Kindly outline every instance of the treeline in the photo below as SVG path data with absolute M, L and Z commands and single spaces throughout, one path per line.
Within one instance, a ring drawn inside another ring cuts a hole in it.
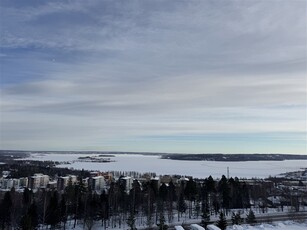
M 206 161 L 273 161 L 294 160 L 307 160 L 307 155 L 303 155 L 283 154 L 166 154 L 161 157 L 163 159 L 184 160 L 197 161 L 201 160 Z
M 30 153 L 22 151 L 20 151 L 0 150 L 0 162 L 5 163 L 11 162 L 17 159 L 25 158 L 30 156 Z
M 68 174 L 72 174 L 80 177 L 85 178 L 90 176 L 90 171 L 71 169 L 73 168 L 61 168 L 53 167 L 58 164 L 58 162 L 50 161 L 37 161 L 15 160 L 15 161 L 9 164 L 0 164 L 0 172 L 5 171 L 10 171 L 9 179 L 10 178 L 16 178 L 27 177 L 31 176 L 36 173 L 41 173 L 47 175 L 51 175 L 64 176 Z
M 53 229 L 57 228 L 66 229 L 68 222 L 73 225 L 82 224 L 85 229 L 91 229 L 96 221 L 100 221 L 103 228 L 111 228 L 127 226 L 132 229 L 136 222 L 151 228 L 154 226 L 164 226 L 166 222 L 171 223 L 175 221 L 179 221 L 183 218 L 203 218 L 203 225 L 210 223 L 210 215 L 219 215 L 221 211 L 227 215 L 231 209 L 246 209 L 250 208 L 249 186 L 243 182 L 240 182 L 238 178 L 232 178 L 228 179 L 224 176 L 218 181 L 214 181 L 211 176 L 203 180 L 197 182 L 191 178 L 188 180 L 183 180 L 177 183 L 171 182 L 167 184 L 163 183 L 159 186 L 153 181 L 148 181 L 141 183 L 135 179 L 132 188 L 129 193 L 125 193 L 125 187 L 121 180 L 111 183 L 109 189 L 102 191 L 101 195 L 91 190 L 83 184 L 81 178 L 78 183 L 74 184 L 70 181 L 64 192 L 60 193 L 55 190 L 40 190 L 35 193 L 26 188 L 23 193 L 18 193 L 13 190 L 4 193 L 1 198 L 0 205 L 0 229 L 36 229 L 40 226 L 48 226 Z

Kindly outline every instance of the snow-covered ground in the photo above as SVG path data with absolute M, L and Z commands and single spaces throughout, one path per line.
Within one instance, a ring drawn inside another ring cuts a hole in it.
M 287 221 L 283 222 L 274 222 L 271 224 L 261 224 L 253 226 L 247 225 L 236 225 L 227 227 L 227 230 L 306 230 L 307 228 L 307 222 L 301 223 L 290 221 Z
M 227 230 L 306 230 L 307 228 L 307 222 L 300 223 L 298 222 L 289 221 L 285 221 L 283 222 L 274 222 L 270 224 L 258 224 L 253 226 L 249 225 L 239 225 L 229 226 L 228 225 Z M 77 225 L 76 228 L 73 228 L 73 225 L 68 225 L 66 229 L 70 230 L 74 229 L 75 230 L 79 230 L 84 229 L 83 225 Z M 95 224 L 92 229 L 93 230 L 98 229 L 102 229 L 100 223 L 95 223 Z M 124 228 L 119 228 L 115 229 L 113 228 L 111 229 L 118 230 L 122 229 Z M 142 228 L 138 228 L 136 229 L 140 229 Z
M 234 177 L 236 176 L 240 178 L 264 178 L 270 176 L 275 176 L 282 173 L 299 170 L 307 166 L 307 160 L 266 161 L 233 162 L 200 161 L 186 161 L 162 159 L 158 156 L 142 155 L 120 154 L 114 156 L 115 162 L 106 163 L 88 162 L 80 162 L 76 161 L 78 157 L 91 155 L 89 154 L 37 154 L 33 153 L 31 157 L 26 159 L 37 160 L 68 161 L 72 162 L 71 164 L 61 165 L 57 167 L 72 167 L 76 169 L 107 171 L 135 171 L 143 173 L 148 172 L 152 172 L 157 173 L 157 175 L 167 174 L 172 175 L 176 174 L 196 177 L 201 178 L 207 177 L 211 175 L 215 178 L 220 178 L 222 174 L 227 175 L 227 167 L 229 167 L 230 176 Z

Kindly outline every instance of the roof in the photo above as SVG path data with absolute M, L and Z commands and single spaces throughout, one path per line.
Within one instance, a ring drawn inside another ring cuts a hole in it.
M 201 226 L 197 224 L 192 224 L 190 225 L 192 229 L 204 230 L 206 229 Z M 214 230 L 215 230 L 215 229 L 214 228 Z M 219 230 L 220 230 L 220 229 L 219 228 Z
M 209 230 L 222 230 L 220 228 L 214 225 L 208 225 L 207 228 Z

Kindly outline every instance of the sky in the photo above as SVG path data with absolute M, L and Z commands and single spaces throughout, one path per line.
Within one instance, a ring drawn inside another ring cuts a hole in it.
M 235 0 L 231 1 L 213 0 L 188 0 L 170 1 L 166 0 L 126 1 L 99 0 L 49 1 L 31 0 L 27 1 L 0 0 L 0 149 L 29 150 L 76 150 L 198 153 L 294 153 L 307 154 L 307 64 L 307 2 L 303 0 Z

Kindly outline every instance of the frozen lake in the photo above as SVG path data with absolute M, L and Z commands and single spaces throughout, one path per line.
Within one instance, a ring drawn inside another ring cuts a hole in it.
M 160 159 L 160 156 L 121 154 L 116 154 L 113 158 L 110 158 L 116 162 L 105 163 L 87 162 L 72 162 L 78 160 L 78 157 L 92 155 L 90 154 L 59 154 L 55 153 L 49 154 L 38 154 L 32 153 L 31 157 L 26 159 L 37 160 L 68 161 L 73 163 L 61 165 L 57 167 L 65 167 L 78 169 L 104 171 L 135 171 L 144 173 L 147 172 L 154 172 L 158 175 L 168 174 L 172 175 L 174 174 L 190 176 L 198 178 L 204 178 L 210 175 L 215 178 L 220 178 L 222 174 L 227 175 L 227 167 L 229 167 L 229 174 L 231 177 L 248 178 L 264 178 L 270 176 L 275 176 L 282 173 L 301 170 L 299 169 L 307 167 L 307 160 L 296 160 L 274 161 L 260 161 L 238 162 L 227 162 L 205 161 L 184 161 L 176 160 Z

